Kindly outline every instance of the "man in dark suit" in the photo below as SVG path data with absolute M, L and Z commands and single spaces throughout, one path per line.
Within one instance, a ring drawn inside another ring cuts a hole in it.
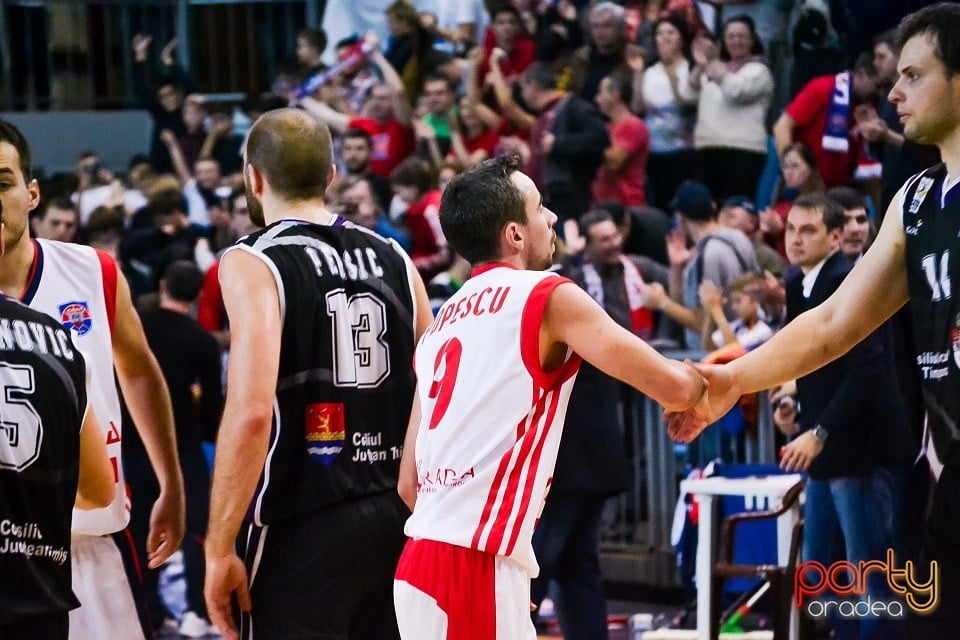
M 797 434 L 782 450 L 782 467 L 789 471 L 809 471 L 805 512 L 804 560 L 817 561 L 827 568 L 834 562 L 844 560 L 854 563 L 884 559 L 891 544 L 892 509 L 890 474 L 884 466 L 890 457 L 888 448 L 903 428 L 884 407 L 896 393 L 884 369 L 885 360 L 884 341 L 876 331 L 846 355 L 797 381 L 798 406 L 788 398 L 780 402 L 774 417 L 781 430 Z M 786 225 L 786 251 L 791 264 L 800 268 L 786 277 L 787 322 L 827 299 L 838 287 L 852 267 L 838 247 L 845 217 L 841 206 L 823 195 L 798 197 L 788 214 Z M 837 638 L 896 638 L 898 631 L 895 619 L 866 617 L 859 621 L 849 618 L 830 619 Z M 868 594 L 873 600 L 886 595 L 883 575 L 877 572 L 868 581 Z

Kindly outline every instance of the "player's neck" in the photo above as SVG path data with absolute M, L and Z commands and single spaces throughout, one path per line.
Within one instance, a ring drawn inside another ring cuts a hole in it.
M 0 258 L 0 290 L 9 297 L 19 300 L 28 284 L 28 279 L 33 267 L 35 247 L 25 229 L 23 235 L 15 244 L 6 246 L 3 254 Z
M 941 158 L 946 166 L 948 175 L 952 178 L 960 176 L 960 126 L 945 140 L 938 145 L 941 154 Z
M 280 220 L 294 219 L 320 225 L 331 225 L 337 217 L 326 208 L 323 200 L 311 200 L 307 201 L 277 203 L 275 207 L 264 207 L 265 222 L 268 225 Z

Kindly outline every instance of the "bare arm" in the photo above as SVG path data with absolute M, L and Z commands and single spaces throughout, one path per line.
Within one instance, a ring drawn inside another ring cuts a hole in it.
M 747 393 L 769 388 L 777 384 L 803 376 L 844 354 L 865 338 L 909 299 L 905 260 L 905 239 L 899 213 L 900 198 L 895 198 L 888 210 L 876 241 L 835 292 L 823 304 L 797 317 L 761 347 L 729 365 L 743 393 Z
M 541 328 L 541 355 L 569 346 L 584 359 L 609 375 L 629 384 L 649 396 L 668 409 L 694 406 L 701 398 L 705 388 L 700 377 L 692 367 L 663 357 L 643 341 L 613 321 L 599 305 L 584 291 L 572 283 L 565 283 L 558 286 L 550 296 Z
M 784 150 L 793 142 L 793 132 L 797 123 L 785 111 L 778 119 L 773 127 L 773 134 L 778 158 L 782 158 Z
M 177 450 L 171 402 L 163 374 L 146 340 L 141 323 L 132 303 L 127 283 L 122 274 L 117 280 L 116 318 L 112 338 L 114 362 L 121 389 L 137 431 L 143 442 L 160 486 L 160 494 L 152 509 L 147 546 L 150 567 L 154 568 L 164 563 L 180 545 L 185 531 L 185 508 L 183 483 Z
M 97 423 L 92 407 L 88 406 L 80 433 L 79 450 L 79 477 L 76 501 L 76 507 L 80 509 L 93 509 L 107 507 L 115 497 L 115 487 L 112 466 L 109 459 L 103 434 Z
M 320 122 L 327 125 L 333 131 L 340 134 L 344 133 L 348 128 L 351 117 L 346 114 L 338 112 L 324 103 L 308 96 L 301 99 L 300 104 L 306 111 Z
M 405 97 L 405 88 L 402 80 L 398 73 L 383 55 L 379 48 L 375 46 L 371 52 L 370 57 L 380 72 L 386 84 L 394 90 L 394 99 L 393 104 L 394 116 L 402 125 L 409 125 L 411 120 L 411 109 Z M 367 41 L 376 44 L 376 37 L 368 34 Z
M 413 511 L 416 500 L 418 483 L 416 465 L 415 446 L 421 419 L 421 412 L 418 389 L 415 387 L 410 419 L 404 441 L 401 458 L 398 482 L 398 493 L 406 505 Z M 407 268 L 413 283 L 416 313 L 415 338 L 418 341 L 432 321 L 433 317 L 428 295 L 422 279 L 411 261 L 406 258 Z
M 193 176 L 186 162 L 176 136 L 169 130 L 165 129 L 160 133 L 160 137 L 168 149 L 169 154 L 181 187 L 185 186 Z

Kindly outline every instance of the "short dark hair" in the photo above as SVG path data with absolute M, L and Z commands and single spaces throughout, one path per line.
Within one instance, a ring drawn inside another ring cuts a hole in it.
M 357 128 L 349 128 L 342 135 L 342 140 L 351 139 L 363 139 L 368 146 L 372 148 L 372 138 L 369 133 L 365 130 Z
M 875 66 L 874 66 L 872 53 L 863 52 L 856 57 L 852 69 L 855 71 L 862 71 L 874 79 L 877 75 L 877 71 Z
M 472 265 L 500 258 L 500 235 L 505 225 L 511 222 L 526 224 L 527 218 L 524 198 L 510 176 L 520 168 L 519 158 L 512 156 L 505 156 L 484 161 L 467 171 L 458 175 L 449 183 L 442 196 L 439 214 L 442 229 L 450 245 Z
M 837 186 L 829 189 L 825 194 L 835 201 L 846 211 L 861 208 L 867 210 L 867 203 L 864 194 L 854 188 L 846 186 Z
M 312 47 L 322 53 L 323 53 L 327 45 L 327 36 L 323 30 L 311 27 L 308 27 L 301 30 L 297 35 L 298 38 L 302 38 Z
M 608 221 L 613 223 L 617 226 L 613 217 L 608 211 L 601 209 L 594 209 L 585 213 L 579 218 L 578 225 L 581 233 L 589 244 L 591 240 L 589 230 L 596 225 Z
M 176 260 L 168 265 L 164 273 L 163 278 L 167 295 L 175 301 L 190 303 L 197 299 L 203 286 L 204 276 L 200 269 L 194 262 L 187 260 Z
M 881 33 L 874 37 L 873 42 L 874 46 L 880 44 L 884 44 L 895 54 L 899 54 L 899 48 L 897 42 L 897 33 L 896 29 L 890 29 Z
M 306 200 L 323 197 L 330 179 L 332 163 L 332 144 L 328 128 L 300 110 L 285 107 L 265 113 L 256 120 L 249 134 L 246 149 L 246 162 L 255 167 L 262 173 L 272 189 L 281 199 L 289 201 Z
M 42 220 L 45 219 L 50 208 L 55 208 L 59 210 L 71 211 L 75 214 L 77 213 L 76 208 L 68 196 L 57 196 L 50 199 L 42 209 L 42 211 L 38 214 L 38 218 Z
M 502 2 L 493 7 L 489 12 L 491 22 L 495 21 L 498 15 L 502 13 L 511 13 L 522 26 L 523 22 L 522 16 L 519 10 L 511 4 L 504 2 Z
M 420 194 L 424 194 L 432 188 L 433 184 L 433 173 L 428 163 L 420 158 L 415 156 L 410 156 L 401 162 L 390 174 L 390 180 L 393 185 L 416 188 Z
M 948 78 L 960 69 L 960 5 L 950 2 L 941 2 L 920 9 L 904 18 L 897 30 L 896 41 L 897 49 L 901 50 L 907 41 L 918 35 L 927 35 L 934 43 L 934 54 L 944 64 Z
M 186 215 L 189 210 L 187 201 L 184 195 L 178 190 L 169 190 L 165 189 L 153 195 L 149 201 L 149 209 L 153 217 L 165 216 L 178 211 Z
M 609 83 L 610 90 L 619 95 L 621 101 L 628 106 L 630 105 L 633 97 L 633 90 L 632 81 L 626 77 L 622 72 L 613 72 L 604 77 Z
M 538 61 L 529 65 L 522 73 L 522 80 L 527 83 L 531 84 L 535 84 L 543 90 L 551 90 L 557 88 L 557 78 L 556 74 L 546 62 Z
M 838 230 L 844 228 L 845 222 L 844 211 L 840 204 L 831 198 L 824 194 L 815 193 L 797 197 L 793 202 L 791 206 L 807 210 L 817 210 L 821 212 L 823 221 L 828 232 L 836 229 Z
M 10 144 L 17 150 L 19 158 L 19 166 L 25 182 L 29 182 L 32 178 L 31 155 L 29 144 L 20 130 L 14 125 L 8 121 L 4 120 L 0 120 L 0 142 L 6 142 Z
M 450 93 L 456 93 L 456 87 L 449 77 L 438 71 L 433 71 L 427 75 L 424 81 L 424 88 L 428 82 L 443 82 Z

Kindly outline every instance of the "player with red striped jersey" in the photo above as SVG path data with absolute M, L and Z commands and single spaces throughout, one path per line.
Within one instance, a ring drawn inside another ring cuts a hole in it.
M 532 179 L 518 171 L 515 159 L 490 160 L 454 179 L 444 193 L 439 214 L 444 232 L 453 247 L 474 266 L 473 277 L 442 307 L 417 346 L 415 364 L 419 388 L 404 447 L 399 491 L 414 511 L 404 529 L 410 538 L 397 568 L 394 592 L 400 635 L 406 639 L 434 638 L 482 640 L 536 638 L 529 612 L 529 582 L 539 571 L 530 540 L 550 484 L 568 401 L 581 358 L 649 395 L 667 408 L 683 406 L 699 410 L 706 392 L 703 380 L 691 365 L 668 360 L 609 318 L 587 293 L 566 278 L 544 271 L 553 262 L 556 215 L 545 207 Z

